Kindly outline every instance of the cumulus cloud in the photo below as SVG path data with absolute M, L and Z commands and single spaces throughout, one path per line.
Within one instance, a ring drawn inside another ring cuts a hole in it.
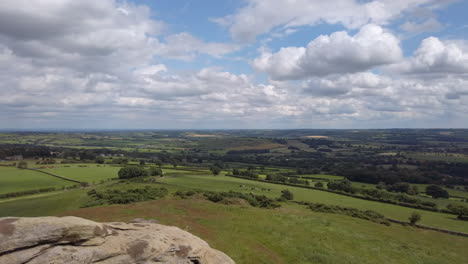
M 423 40 L 418 48 L 412 57 L 406 59 L 402 62 L 389 67 L 390 70 L 407 74 L 420 74 L 440 76 L 444 76 L 448 74 L 468 75 L 468 46 L 464 43 L 460 41 L 442 41 L 435 37 L 430 37 Z
M 368 72 L 360 72 L 360 73 L 341 75 L 335 75 L 324 78 L 311 78 L 303 83 L 303 93 L 320 96 L 334 97 L 348 95 L 354 90 L 367 90 L 366 92 L 360 91 L 359 94 L 375 94 L 380 91 L 376 91 L 387 87 L 392 83 L 390 79 L 386 77 Z
M 345 24 L 350 28 L 362 28 L 353 35 L 342 31 L 316 38 L 305 47 L 286 47 L 275 53 L 265 52 L 251 64 L 258 70 L 268 73 L 272 79 L 263 83 L 257 82 L 255 76 L 230 72 L 220 67 L 203 67 L 177 72 L 169 63 L 163 64 L 159 57 L 189 60 L 203 53 L 216 58 L 237 50 L 240 46 L 233 44 L 207 42 L 186 32 L 167 34 L 165 22 L 154 20 L 148 7 L 115 0 L 51 1 L 4 0 L 0 2 L 0 122 L 0 127 L 53 127 L 120 128 L 124 127 L 155 128 L 161 127 L 187 128 L 331 127 L 357 126 L 361 121 L 367 126 L 374 124 L 389 124 L 406 120 L 441 118 L 448 112 L 463 116 L 458 120 L 465 120 L 468 115 L 468 82 L 465 75 L 466 43 L 453 41 L 428 41 L 422 44 L 414 56 L 400 63 L 401 55 L 398 39 L 377 24 L 384 24 L 408 8 L 419 5 L 423 1 L 342 1 L 334 2 L 345 9 L 335 9 L 325 18 L 317 18 L 322 6 L 332 6 L 330 2 L 296 1 L 297 3 L 310 4 L 310 18 L 306 15 L 290 16 L 301 8 L 282 9 L 286 16 L 277 21 L 278 8 L 272 8 L 271 23 L 264 23 L 262 16 L 255 17 L 264 28 L 259 32 L 252 23 L 254 35 L 269 31 L 271 26 L 285 25 L 274 30 L 285 36 L 301 25 L 323 21 Z M 404 69 L 403 73 L 426 72 L 450 73 L 452 77 L 440 76 L 437 82 L 410 74 L 393 73 L 388 78 L 373 68 L 393 62 Z M 350 12 L 343 7 L 358 7 L 356 15 L 346 16 Z M 372 19 L 360 9 L 363 5 L 371 11 Z M 279 4 L 280 0 L 273 0 L 270 5 Z M 251 1 L 257 5 L 265 5 L 259 1 Z M 235 28 L 234 24 L 230 24 L 232 33 Z
M 371 23 L 381 25 L 385 25 L 405 12 L 424 5 L 433 4 L 439 2 L 435 0 L 380 0 L 368 1 L 346 0 L 313 1 L 307 0 L 271 0 L 267 1 L 261 0 L 248 0 L 247 5 L 234 14 L 224 17 L 215 19 L 214 21 L 224 26 L 228 26 L 233 38 L 240 41 L 253 41 L 257 35 L 269 32 L 276 27 L 295 27 L 307 25 L 313 25 L 325 22 L 329 24 L 341 24 L 350 29 L 356 29 L 366 24 Z
M 274 79 L 299 79 L 311 76 L 322 76 L 339 73 L 348 73 L 364 71 L 380 65 L 389 64 L 397 61 L 402 57 L 402 52 L 399 45 L 399 41 L 396 37 L 379 26 L 370 24 L 365 26 L 355 35 L 351 36 L 346 32 L 342 31 L 334 33 L 328 36 L 322 35 L 313 40 L 305 47 L 288 47 L 280 49 L 277 53 L 264 52 L 261 56 L 253 61 L 253 65 L 256 70 L 266 72 Z

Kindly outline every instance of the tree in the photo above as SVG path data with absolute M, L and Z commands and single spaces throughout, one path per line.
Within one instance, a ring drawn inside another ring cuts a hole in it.
M 316 182 L 314 186 L 318 188 L 323 188 L 323 186 L 324 186 L 322 182 L 317 182 L 317 184 Z
M 412 225 L 414 225 L 421 220 L 421 216 L 418 212 L 414 212 L 410 215 L 409 220 Z
M 17 167 L 21 169 L 25 169 L 29 166 L 28 165 L 26 161 L 20 161 L 17 166 Z
M 431 196 L 434 198 L 449 198 L 449 196 L 448 192 L 441 187 L 436 185 L 430 185 L 426 187 L 426 194 Z
M 161 160 L 155 160 L 155 162 L 154 162 L 156 166 L 158 166 L 160 169 L 162 167 L 163 163 Z
M 283 198 L 287 200 L 293 200 L 294 196 L 292 192 L 286 189 L 284 190 L 282 190 L 281 193 L 281 198 Z
M 219 175 L 221 171 L 221 170 L 220 168 L 216 166 L 212 166 L 210 169 L 210 170 L 214 176 Z
M 143 166 L 147 163 L 143 160 L 140 160 L 139 163 L 142 167 Z
M 406 183 L 401 182 L 386 186 L 387 191 L 393 192 L 408 193 L 410 189 L 410 185 L 407 183 Z
M 232 170 L 232 174 L 237 176 L 238 175 L 240 174 L 239 170 L 236 168 Z
M 355 191 L 352 186 L 351 181 L 347 180 L 349 179 L 344 179 L 342 180 L 338 180 L 330 181 L 328 184 L 328 188 L 334 190 L 340 190 L 346 192 L 352 193 L 355 192 Z
M 95 162 L 99 164 L 103 164 L 105 161 L 104 157 L 100 156 L 97 156 L 95 160 Z
M 149 175 L 152 176 L 161 176 L 162 178 L 163 174 L 163 173 L 161 169 L 156 167 L 150 167 L 148 171 L 149 171 Z
M 456 214 L 458 219 L 463 220 L 468 220 L 468 207 L 461 205 L 449 204 L 447 207 L 447 209 L 451 211 L 452 213 Z
M 118 173 L 119 178 L 124 179 L 134 178 L 137 177 L 148 176 L 148 171 L 143 168 L 139 167 L 131 166 L 133 167 L 125 167 L 120 169 Z

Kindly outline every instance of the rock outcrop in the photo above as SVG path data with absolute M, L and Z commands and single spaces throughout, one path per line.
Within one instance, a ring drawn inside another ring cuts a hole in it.
M 235 262 L 226 255 L 210 247 L 206 242 L 191 234 L 176 227 L 171 227 L 149 222 L 141 221 L 137 223 L 99 223 L 76 217 L 52 217 L 20 218 L 9 217 L 0 219 L 0 264 L 40 264 L 47 263 L 60 264 L 97 263 L 101 264 L 154 263 L 169 263 L 230 264 Z

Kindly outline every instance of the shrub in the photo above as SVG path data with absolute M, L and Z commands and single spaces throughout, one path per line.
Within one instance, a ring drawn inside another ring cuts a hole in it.
M 125 204 L 142 201 L 148 200 L 152 200 L 165 197 L 168 193 L 167 189 L 163 187 L 159 188 L 155 188 L 150 186 L 146 186 L 142 188 L 123 190 L 108 190 L 101 192 L 96 191 L 95 189 L 88 191 L 88 195 L 95 200 L 87 204 L 87 207 L 92 206 L 99 204 Z
M 294 196 L 292 192 L 286 189 L 284 190 L 282 190 L 281 193 L 281 197 L 287 200 L 293 200 Z
M 317 184 L 316 182 L 314 186 L 318 188 L 323 188 L 324 186 L 322 182 L 317 182 Z
M 324 213 L 329 213 L 346 215 L 382 224 L 390 225 L 390 222 L 381 214 L 377 212 L 369 210 L 359 210 L 354 208 L 337 206 L 333 205 L 329 205 L 318 203 L 305 203 L 312 211 Z
M 421 216 L 418 212 L 414 212 L 410 215 L 409 220 L 412 225 L 414 225 L 421 220 Z

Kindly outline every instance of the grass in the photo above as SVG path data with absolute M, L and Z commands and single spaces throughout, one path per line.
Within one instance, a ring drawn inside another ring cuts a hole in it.
M 47 188 L 61 188 L 67 186 L 75 185 L 77 183 L 74 183 L 57 178 L 41 173 L 29 170 L 24 170 L 13 167 L 0 167 L 0 194 L 10 193 L 17 192 Z
M 168 177 L 161 180 L 162 182 L 174 185 L 188 188 L 218 191 L 228 191 L 230 190 L 242 192 L 251 192 L 257 194 L 263 194 L 270 197 L 279 197 L 282 189 L 290 189 L 294 194 L 294 199 L 298 201 L 314 202 L 351 207 L 363 210 L 373 210 L 381 213 L 387 217 L 403 221 L 407 221 L 410 214 L 415 211 L 420 213 L 422 216 L 421 224 L 434 227 L 447 229 L 455 231 L 468 232 L 468 223 L 463 221 L 455 220 L 456 217 L 452 215 L 433 212 L 420 210 L 388 204 L 381 203 L 354 198 L 322 191 L 267 183 L 253 181 L 225 176 L 202 176 L 189 175 L 185 176 Z
M 19 197 L 14 200 L 0 200 L 0 217 L 11 216 L 29 217 L 32 216 L 45 216 L 57 214 L 66 210 L 70 210 L 78 208 L 86 202 L 88 198 L 87 193 L 80 189 L 76 189 L 74 190 L 34 195 L 26 197 Z
M 98 221 L 129 221 L 135 218 L 155 219 L 162 224 L 177 226 L 190 232 L 207 241 L 211 246 L 228 254 L 238 263 L 248 264 L 253 263 L 383 263 L 415 263 L 428 264 L 463 263 L 468 257 L 466 246 L 468 239 L 431 231 L 426 231 L 398 225 L 385 226 L 346 216 L 310 212 L 303 206 L 286 204 L 281 208 L 272 210 L 249 207 L 223 205 L 195 199 L 181 200 L 171 199 L 143 202 L 130 205 L 116 205 L 105 207 L 89 208 L 64 212 L 59 215 L 75 215 Z
M 41 170 L 71 179 L 79 181 L 87 182 L 92 183 L 97 183 L 102 180 L 105 180 L 118 177 L 118 172 L 121 167 L 115 167 L 107 165 L 102 165 L 90 164 L 80 164 L 82 165 L 75 164 L 67 165 L 68 167 L 62 165 L 58 166 L 52 166 L 55 168 L 45 169 L 41 169 Z M 85 167 L 78 167 L 80 166 L 87 166 Z

